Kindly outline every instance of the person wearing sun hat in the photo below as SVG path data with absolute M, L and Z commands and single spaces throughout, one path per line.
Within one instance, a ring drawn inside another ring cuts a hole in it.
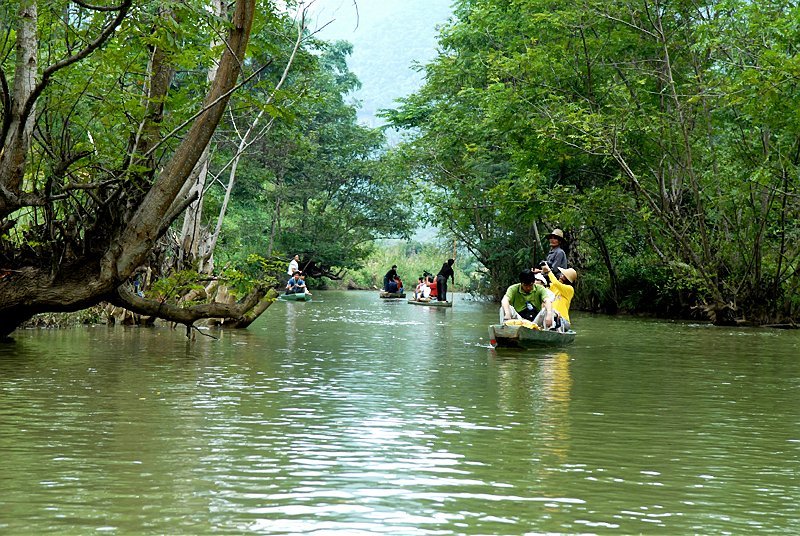
M 572 268 L 565 268 L 560 271 L 560 275 L 557 278 L 546 262 L 542 268 L 542 272 L 547 275 L 550 282 L 549 290 L 553 292 L 554 296 L 552 303 L 553 305 L 553 313 L 552 317 L 548 319 L 545 311 L 541 311 L 534 320 L 542 329 L 557 329 L 560 331 L 567 331 L 571 328 L 571 323 L 569 315 L 569 308 L 575 291 L 573 286 L 576 281 L 578 276 L 577 271 Z
M 560 270 L 568 268 L 567 258 L 562 246 L 565 242 L 563 230 L 556 228 L 544 238 L 549 240 L 550 246 L 550 250 L 547 256 L 546 261 L 550 268 L 552 270 L 558 274 Z

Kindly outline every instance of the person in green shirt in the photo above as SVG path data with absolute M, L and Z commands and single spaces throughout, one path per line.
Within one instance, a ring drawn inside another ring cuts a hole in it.
M 546 309 L 546 317 L 553 321 L 552 302 L 545 287 L 534 284 L 535 274 L 528 270 L 524 270 L 519 275 L 519 283 L 509 286 L 501 302 L 501 311 L 502 321 L 520 317 L 527 320 L 533 320 L 542 308 Z

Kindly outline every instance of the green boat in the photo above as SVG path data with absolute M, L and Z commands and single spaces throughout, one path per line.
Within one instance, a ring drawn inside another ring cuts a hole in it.
M 292 294 L 281 294 L 279 297 L 280 300 L 289 301 L 311 301 L 312 299 L 311 295 L 302 293 L 294 293 Z
M 405 298 L 406 294 L 403 292 L 391 292 L 381 291 L 380 294 L 380 298 L 385 299 L 394 299 Z
M 410 304 L 423 306 L 434 307 L 446 307 L 444 308 L 452 307 L 452 302 L 448 301 L 440 301 L 433 299 L 427 300 L 417 300 L 409 299 L 408 302 Z
M 508 347 L 523 348 L 549 346 L 560 346 L 567 345 L 573 342 L 575 338 L 576 332 L 571 330 L 566 332 L 553 331 L 533 329 L 519 325 L 502 325 L 498 324 L 489 326 L 489 334 L 490 344 L 494 347 Z

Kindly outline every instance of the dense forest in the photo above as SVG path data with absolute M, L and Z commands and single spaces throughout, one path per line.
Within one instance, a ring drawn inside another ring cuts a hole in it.
M 96 4 L 62 1 L 2 3 L 0 94 L 2 118 L 0 172 L 0 335 L 6 335 L 34 314 L 50 311 L 75 311 L 103 302 L 148 317 L 159 317 L 189 326 L 204 318 L 220 318 L 228 325 L 245 327 L 271 304 L 292 253 L 302 254 L 302 266 L 311 275 L 336 277 L 364 257 L 375 238 L 407 236 L 414 225 L 378 157 L 383 143 L 383 133 L 357 125 L 355 108 L 344 99 L 359 84 L 344 61 L 352 49 L 347 43 L 322 43 L 309 29 L 305 10 L 280 10 L 269 1 L 100 2 Z
M 498 284 L 511 268 L 542 257 L 540 238 L 557 225 L 568 233 L 570 261 L 582 274 L 577 298 L 586 309 L 610 311 L 622 310 L 711 319 L 715 322 L 794 323 L 800 312 L 799 233 L 800 85 L 800 9 L 795 2 L 738 1 L 690 2 L 635 1 L 562 3 L 545 0 L 458 0 L 453 22 L 440 33 L 441 54 L 425 67 L 426 85 L 387 115 L 394 125 L 415 132 L 392 156 L 406 175 L 424 179 L 433 222 L 450 230 L 472 250 Z
M 47 311 L 75 311 L 102 303 L 187 325 L 211 318 L 245 328 L 271 304 L 292 253 L 312 277 L 338 279 L 367 259 L 377 238 L 408 237 L 418 224 L 438 225 L 480 261 L 491 293 L 498 294 L 520 269 L 545 256 L 543 236 L 556 226 L 567 232 L 569 261 L 581 273 L 575 305 L 598 311 L 630 311 L 709 319 L 715 322 L 793 323 L 800 312 L 798 261 L 798 162 L 800 155 L 798 76 L 799 8 L 789 3 L 743 2 L 675 3 L 627 2 L 566 5 L 546 1 L 460 0 L 439 36 L 439 54 L 422 68 L 425 84 L 383 117 L 407 136 L 399 146 L 388 148 L 382 131 L 361 126 L 349 97 L 360 84 L 346 64 L 353 47 L 345 42 L 324 42 L 310 29 L 305 7 L 280 8 L 266 0 L 111 1 L 15 0 L 0 4 L 0 336 L 8 335 L 31 316 Z

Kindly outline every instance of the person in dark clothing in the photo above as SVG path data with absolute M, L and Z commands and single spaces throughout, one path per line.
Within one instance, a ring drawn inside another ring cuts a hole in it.
M 550 250 L 545 261 L 553 272 L 556 277 L 560 276 L 560 271 L 566 269 L 568 263 L 566 255 L 562 247 L 565 243 L 564 232 L 560 229 L 554 229 L 553 232 L 544 237 L 549 240 L 550 246 Z M 542 267 L 540 262 L 539 269 L 535 269 L 534 272 L 540 272 Z
M 448 259 L 442 266 L 436 277 L 437 285 L 437 301 L 447 301 L 447 282 L 448 276 L 454 282 L 454 272 L 452 267 L 454 263 L 454 259 Z
M 394 279 L 397 275 L 397 270 L 396 272 L 397 266 L 393 264 L 391 268 L 384 276 L 383 281 L 383 290 L 387 290 L 388 283 L 394 281 Z
M 387 282 L 385 288 L 385 292 L 390 293 L 397 293 L 400 291 L 397 282 L 396 277 L 395 275 L 395 279 Z

